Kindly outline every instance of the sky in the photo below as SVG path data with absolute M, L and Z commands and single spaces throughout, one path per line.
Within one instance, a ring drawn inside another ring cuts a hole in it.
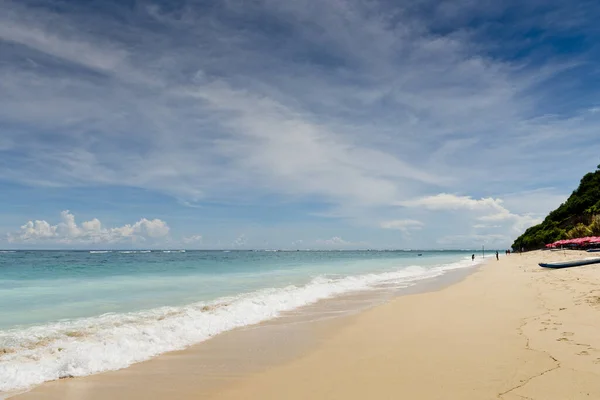
M 530 0 L 521 1 L 235 0 L 206 1 L 87 0 L 0 0 L 0 248 L 153 248 L 228 249 L 265 248 L 294 249 L 442 249 L 507 248 L 517 236 L 563 202 L 576 187 L 580 178 L 600 164 L 600 46 L 600 4 L 594 1 Z

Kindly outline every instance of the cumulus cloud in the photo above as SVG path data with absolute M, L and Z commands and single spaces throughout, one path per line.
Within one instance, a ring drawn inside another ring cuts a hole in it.
M 159 219 L 150 220 L 143 218 L 133 224 L 127 224 L 120 227 L 104 228 L 101 222 L 96 218 L 77 225 L 74 215 L 66 210 L 61 213 L 61 222 L 53 225 L 44 220 L 29 221 L 20 227 L 18 231 L 9 233 L 7 238 L 10 243 L 33 243 L 92 244 L 133 243 L 167 237 L 170 229 L 166 223 Z

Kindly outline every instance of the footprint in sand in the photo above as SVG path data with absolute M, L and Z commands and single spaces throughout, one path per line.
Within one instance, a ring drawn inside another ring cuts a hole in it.
M 572 336 L 575 334 L 572 332 L 564 332 L 563 331 L 562 336 Z
M 569 341 L 569 339 L 564 337 L 562 337 L 555 340 L 559 341 Z
M 578 353 L 577 354 L 577 355 L 584 356 L 590 355 L 588 354 L 590 353 L 586 351 L 582 351 Z
M 587 300 L 589 304 L 594 305 L 600 305 L 600 296 L 589 296 Z

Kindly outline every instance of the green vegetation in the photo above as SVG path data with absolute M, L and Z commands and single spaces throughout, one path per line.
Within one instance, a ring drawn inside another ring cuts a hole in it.
M 595 172 L 586 174 L 582 179 L 579 186 L 566 201 L 548 215 L 542 223 L 528 229 L 514 241 L 512 248 L 516 250 L 522 248 L 529 250 L 541 248 L 546 244 L 562 239 L 582 237 L 593 235 L 600 235 L 600 164 Z

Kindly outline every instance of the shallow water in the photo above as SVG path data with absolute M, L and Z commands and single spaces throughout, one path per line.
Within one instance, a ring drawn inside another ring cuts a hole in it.
M 122 368 L 164 352 L 183 348 L 229 330 L 278 317 L 282 313 L 308 305 L 323 299 L 360 291 L 389 290 L 415 285 L 421 280 L 441 275 L 450 270 L 472 266 L 470 252 L 344 251 L 308 252 L 221 251 L 153 252 L 127 251 L 97 252 L 65 251 L 25 251 L 0 254 L 0 391 L 12 390 L 67 376 L 80 376 Z

